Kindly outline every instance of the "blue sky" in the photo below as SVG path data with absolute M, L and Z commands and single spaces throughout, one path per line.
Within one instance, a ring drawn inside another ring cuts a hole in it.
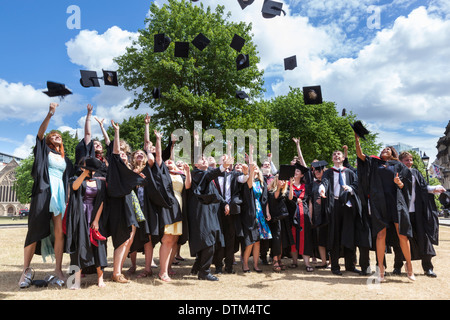
M 425 151 L 434 160 L 437 140 L 442 136 L 450 118 L 450 47 L 450 4 L 440 0 L 419 1 L 335 0 L 281 0 L 287 15 L 269 19 L 261 18 L 262 0 L 256 0 L 243 11 L 235 0 L 200 0 L 205 6 L 223 4 L 232 14 L 231 20 L 244 21 L 253 25 L 254 41 L 258 47 L 261 62 L 258 67 L 265 70 L 266 98 L 288 93 L 289 88 L 321 84 L 325 100 L 336 102 L 338 109 L 344 108 L 355 113 L 371 130 L 379 133 L 379 142 L 390 144 L 402 142 Z M 122 108 L 132 99 L 132 94 L 121 88 L 82 88 L 79 83 L 79 69 L 97 70 L 114 68 L 113 57 L 122 54 L 143 25 L 151 0 L 116 1 L 56 0 L 22 0 L 0 2 L 0 141 L 0 151 L 22 157 L 27 155 L 34 142 L 35 136 L 51 101 L 59 102 L 44 95 L 47 80 L 63 83 L 75 93 L 61 102 L 50 128 L 82 132 L 87 103 L 94 104 L 94 114 L 101 118 L 118 121 L 149 110 L 131 110 Z M 66 22 L 73 14 L 66 11 L 71 4 L 80 7 L 81 29 L 69 29 Z M 292 71 L 283 70 L 283 58 L 297 54 L 298 68 Z M 94 121 L 93 126 L 94 134 L 101 135 Z M 166 0 L 154 0 L 159 5 L 165 4 Z M 374 25 L 377 11 L 379 15 L 378 25 Z

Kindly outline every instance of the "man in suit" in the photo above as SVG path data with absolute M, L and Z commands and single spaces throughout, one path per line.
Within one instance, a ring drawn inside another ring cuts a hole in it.
M 234 253 L 238 251 L 239 247 L 238 238 L 242 236 L 242 229 L 240 219 L 240 204 L 242 203 L 241 194 L 241 185 L 247 182 L 248 176 L 248 169 L 247 165 L 243 165 L 242 171 L 230 170 L 230 166 L 216 178 L 213 181 L 221 196 L 221 203 L 218 214 L 225 241 L 225 247 L 217 249 L 214 259 L 214 263 L 216 267 L 216 273 L 222 273 L 222 268 L 225 263 L 225 273 L 234 273 L 233 267 Z M 219 163 L 222 163 L 224 157 L 222 157 Z
M 356 174 L 351 170 L 343 166 L 344 159 L 344 155 L 340 150 L 333 152 L 332 158 L 334 166 L 329 170 L 325 171 L 322 178 L 322 184 L 319 188 L 324 207 L 329 217 L 328 238 L 328 248 L 330 252 L 331 270 L 333 274 L 342 275 L 339 264 L 340 253 L 342 249 L 344 253 L 345 267 L 346 271 L 361 273 L 355 267 L 355 220 L 361 217 L 360 202 L 357 194 L 358 183 Z

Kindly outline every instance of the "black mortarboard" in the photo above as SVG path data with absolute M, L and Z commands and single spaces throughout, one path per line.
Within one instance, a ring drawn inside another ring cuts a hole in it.
M 189 57 L 189 42 L 175 42 L 175 52 L 174 56 L 176 57 L 187 58 Z
M 245 43 L 245 39 L 240 36 L 236 34 L 234 34 L 234 36 L 230 45 L 230 47 L 237 51 L 238 52 L 240 52 Z
M 268 0 L 265 0 L 262 9 L 262 14 L 264 18 L 273 18 L 273 17 L 281 15 L 281 11 L 282 12 L 286 15 L 285 11 L 283 10 L 282 9 L 283 4 L 280 2 Z
M 310 169 L 302 165 L 297 161 L 295 164 L 295 168 L 300 170 L 302 173 L 303 174 L 307 173 L 309 170 Z
M 154 37 L 154 52 L 163 52 L 167 49 L 171 42 L 171 40 L 169 37 L 164 34 L 155 34 Z
M 350 124 L 352 128 L 357 135 L 365 140 L 366 140 L 365 135 L 369 134 L 369 131 L 363 126 L 362 122 L 358 120 L 358 121 L 354 122 L 356 123 Z
M 243 91 L 236 91 L 236 98 L 243 99 L 249 98 L 249 96 Z
M 236 60 L 236 64 L 237 68 L 238 71 L 243 69 L 249 67 L 249 56 L 248 54 L 244 55 L 245 54 L 239 54 Z
M 105 85 L 114 86 L 118 86 L 118 82 L 117 73 L 116 71 L 110 71 L 102 70 L 103 74 L 103 78 L 104 82 Z
M 62 97 L 72 94 L 72 92 L 66 88 L 64 84 L 48 81 L 47 82 L 47 91 L 43 91 L 43 93 L 44 93 L 50 97 L 58 97 L 56 96 Z
M 161 98 L 161 88 L 159 87 L 155 87 L 152 91 L 152 95 L 154 99 L 158 99 Z
M 203 50 L 209 45 L 210 41 L 206 36 L 201 33 L 200 33 L 193 39 L 192 44 L 201 51 Z
M 312 163 L 311 164 L 312 167 L 316 169 L 322 169 L 328 165 L 328 163 L 324 160 L 320 160 L 322 161 L 316 161 Z
M 242 9 L 244 9 L 248 6 L 252 4 L 255 1 L 253 0 L 238 0 L 238 2 Z
M 450 208 L 450 191 L 446 191 L 446 192 L 441 193 L 439 197 L 439 201 L 444 208 L 446 209 Z
M 80 70 L 81 77 L 80 82 L 83 87 L 100 87 L 99 81 L 98 79 L 97 72 L 95 71 Z
M 322 98 L 321 87 L 319 86 L 310 86 L 306 87 L 303 87 L 303 92 L 305 105 L 312 104 L 321 104 L 322 102 Z
M 290 165 L 282 164 L 281 166 L 280 164 L 279 175 L 279 180 L 290 180 L 290 178 L 294 177 L 295 173 L 296 166 L 294 165 Z
M 94 157 L 87 157 L 84 162 L 84 164 L 79 164 L 75 166 L 81 168 L 83 168 L 92 171 L 97 171 L 101 169 L 102 165 L 102 161 Z
M 296 68 L 297 66 L 297 60 L 295 55 L 284 59 L 284 64 L 285 70 L 292 70 Z

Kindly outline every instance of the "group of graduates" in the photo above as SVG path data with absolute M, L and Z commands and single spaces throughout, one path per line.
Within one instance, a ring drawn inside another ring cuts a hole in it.
M 393 247 L 395 254 L 394 272 L 399 273 L 405 260 L 408 279 L 415 280 L 410 260 L 421 259 L 426 275 L 435 276 L 430 258 L 436 254 L 432 246 L 438 244 L 438 223 L 433 193 L 446 191 L 440 186 L 430 188 L 417 170 L 410 168 L 412 156 L 405 153 L 399 158 L 392 147 L 385 148 L 379 157 L 364 155 L 359 144 L 359 136 L 355 133 L 358 162 L 355 168 L 348 164 L 345 151 L 335 151 L 332 156 L 333 167 L 327 169 L 328 162 L 315 160 L 308 166 L 303 159 L 299 139 L 294 138 L 298 153 L 289 165 L 275 168 L 269 156 L 260 168 L 254 163 L 252 145 L 244 163 L 235 163 L 228 144 L 227 153 L 216 163 L 214 157 L 199 157 L 192 168 L 187 164 L 173 159 L 174 138 L 163 151 L 161 145 L 162 135 L 155 130 L 156 144 L 150 141 L 149 128 L 150 116 L 145 117 L 144 149 L 133 151 L 120 137 L 120 126 L 111 120 L 115 133 L 113 140 L 108 137 L 101 120 L 97 119 L 104 136 L 106 153 L 101 142 L 91 138 L 92 106 L 88 104 L 84 136 L 75 149 L 75 165 L 65 155 L 61 135 L 56 131 L 45 133 L 58 104 L 52 103 L 37 135 L 32 172 L 34 180 L 24 252 L 24 268 L 19 283 L 20 288 L 29 287 L 33 281 L 33 271 L 30 265 L 34 254 L 53 255 L 56 260 L 55 272 L 58 279 L 66 280 L 62 267 L 63 252 L 70 254 L 70 264 L 78 267 L 72 289 L 78 289 L 83 274 L 97 273 L 99 287 L 105 286 L 103 272 L 107 265 L 107 238 L 111 238 L 114 251 L 112 281 L 123 283 L 130 282 L 122 271 L 125 260 L 129 257 L 135 267 L 137 252 L 145 255 L 145 267 L 138 277 L 152 276 L 153 250 L 159 242 L 159 279 L 169 283 L 180 246 L 187 244 L 194 261 L 191 272 L 201 280 L 219 281 L 210 269 L 212 264 L 217 273 L 234 273 L 235 254 L 240 251 L 243 273 L 251 272 L 249 261 L 253 255 L 253 271 L 262 272 L 258 265 L 260 258 L 265 262 L 270 252 L 273 271 L 280 272 L 287 267 L 281 262 L 284 255 L 291 258 L 290 268 L 298 268 L 298 259 L 303 259 L 306 271 L 330 267 L 333 274 L 342 275 L 339 261 L 343 256 L 346 270 L 364 275 L 370 274 L 369 251 L 376 250 L 379 281 L 384 281 L 385 254 Z M 355 268 L 357 248 L 361 270 Z M 320 259 L 321 263 L 312 266 L 312 259 Z M 199 145 L 198 137 L 194 131 L 194 143 Z

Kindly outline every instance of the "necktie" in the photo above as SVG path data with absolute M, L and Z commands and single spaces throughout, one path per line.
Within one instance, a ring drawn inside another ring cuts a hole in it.
M 342 169 L 337 170 L 339 171 L 339 185 L 342 187 L 344 184 L 342 174 Z

